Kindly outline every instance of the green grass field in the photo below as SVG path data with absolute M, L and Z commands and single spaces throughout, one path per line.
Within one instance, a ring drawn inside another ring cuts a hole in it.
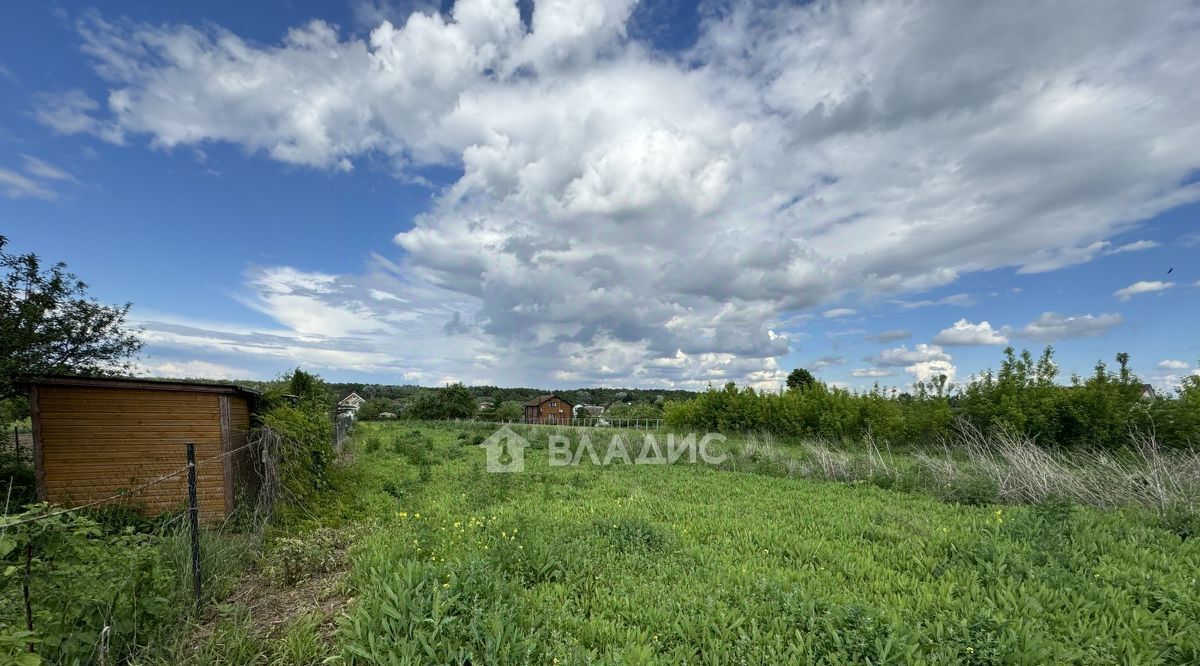
M 322 523 L 370 525 L 350 551 L 349 602 L 333 636 L 334 650 L 352 663 L 415 664 L 751 663 L 1197 663 L 1200 659 L 1200 545 L 1159 527 L 1138 512 L 1102 512 L 1057 503 L 1024 507 L 958 506 L 927 495 L 849 484 L 767 476 L 686 464 L 550 467 L 536 442 L 521 474 L 487 474 L 478 429 L 365 423 L 355 435 L 356 461 L 317 518 Z

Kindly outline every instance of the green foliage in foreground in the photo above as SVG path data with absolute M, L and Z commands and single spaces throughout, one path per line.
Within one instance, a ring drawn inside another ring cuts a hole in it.
M 55 507 L 39 503 L 20 513 L 0 517 L 0 663 L 41 664 L 70 664 L 97 663 L 102 652 L 111 664 L 168 640 L 193 605 L 190 572 L 190 538 L 183 522 L 166 516 L 152 520 L 132 518 L 133 514 L 116 506 L 101 512 L 54 515 Z M 242 571 L 248 559 L 248 546 L 243 535 L 203 532 L 201 546 L 206 598 L 209 603 L 227 596 L 232 579 Z M 26 616 L 24 599 L 28 595 L 31 612 Z M 19 524 L 36 516 L 44 519 Z
M 155 659 L 175 642 L 194 606 L 191 578 L 190 533 L 181 515 L 164 515 L 151 519 L 140 516 L 137 505 L 111 505 L 81 512 L 56 515 L 60 507 L 39 503 L 0 519 L 0 663 L 45 664 L 80 664 L 101 662 L 125 664 L 128 659 Z M 333 456 L 328 389 L 317 376 L 297 370 L 268 390 L 256 425 L 270 428 L 277 435 L 270 453 L 279 459 L 279 523 L 306 511 L 308 502 L 331 485 Z M 204 601 L 207 608 L 228 597 L 234 582 L 253 560 L 261 535 L 248 514 L 254 509 L 248 505 L 218 530 L 203 529 L 200 546 Z M 277 549 L 287 578 L 298 568 L 322 566 L 301 557 L 306 551 L 287 550 L 295 544 L 284 538 Z M 313 627 L 297 624 L 296 643 L 270 644 L 282 655 L 307 654 Z M 232 656 L 226 663 L 246 663 Z M 5 461 L 0 459 L 0 474 L 5 471 Z
M 526 452 L 525 474 L 487 474 L 472 430 L 365 423 L 358 436 L 375 445 L 359 453 L 353 494 L 339 495 L 327 511 L 374 524 L 353 551 L 350 584 L 354 598 L 333 640 L 347 662 L 355 664 L 724 663 L 1195 663 L 1200 660 L 1200 541 L 1182 538 L 1135 511 L 1100 512 L 1052 502 L 1028 507 L 965 506 L 863 484 L 837 484 L 680 465 L 549 467 L 540 442 Z M 410 450 L 419 442 L 429 447 L 420 457 Z

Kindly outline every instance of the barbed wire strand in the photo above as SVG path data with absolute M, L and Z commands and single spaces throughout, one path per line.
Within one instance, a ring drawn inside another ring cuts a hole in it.
M 0 530 L 40 521 L 55 517 L 80 511 L 136 493 L 157 484 L 173 478 L 185 472 L 189 469 L 190 464 L 185 464 L 181 468 L 135 488 L 121 492 L 109 497 L 94 501 L 75 507 L 59 510 L 46 514 L 31 517 L 11 523 L 0 525 Z M 233 454 L 245 449 L 250 448 L 253 444 L 247 444 L 236 449 L 193 463 L 198 467 L 202 465 Z

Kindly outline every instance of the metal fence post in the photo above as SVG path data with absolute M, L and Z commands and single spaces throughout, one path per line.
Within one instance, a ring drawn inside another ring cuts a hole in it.
M 188 468 L 188 485 L 191 540 L 191 554 L 192 574 L 196 611 L 199 616 L 202 607 L 200 546 L 199 539 L 199 511 L 197 497 L 197 473 L 195 459 L 195 443 L 188 441 L 186 445 Z

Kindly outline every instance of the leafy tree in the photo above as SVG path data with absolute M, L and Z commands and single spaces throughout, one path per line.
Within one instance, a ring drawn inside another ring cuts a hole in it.
M 436 420 L 445 418 L 445 410 L 436 390 L 422 390 L 406 407 L 405 414 L 408 418 L 430 420 Z
M 28 397 L 21 395 L 16 395 L 7 399 L 0 399 L 0 425 L 6 424 L 24 419 L 30 416 Z
M 477 405 L 471 392 L 461 382 L 448 385 L 439 391 L 439 398 L 443 404 L 444 418 L 457 419 L 471 419 L 476 415 Z
M 803 390 L 815 384 L 817 380 L 809 370 L 802 368 L 796 368 L 787 377 L 786 382 L 788 389 Z
M 391 401 L 384 398 L 372 398 L 367 400 L 361 405 L 356 413 L 357 420 L 374 420 L 379 419 L 381 414 L 389 412 L 394 413 L 395 410 Z
M 132 359 L 142 346 L 142 341 L 125 327 L 130 304 L 115 306 L 104 305 L 87 296 L 87 285 L 67 270 L 61 262 L 46 268 L 35 254 L 18 255 L 3 251 L 9 241 L 0 235 L 0 267 L 5 272 L 0 281 L 0 399 L 17 394 L 15 379 L 21 375 L 58 374 L 81 374 L 98 375 L 128 372 L 132 366 Z
M 524 414 L 523 404 L 515 401 L 506 401 L 499 404 L 494 411 L 493 416 L 495 420 L 504 422 L 511 421 L 518 421 L 522 419 Z
M 327 386 L 319 376 L 296 368 L 285 380 L 287 384 L 287 389 L 290 394 L 298 397 L 301 403 L 318 406 L 317 411 L 330 412 L 331 395 Z
M 611 407 L 604 412 L 602 418 L 609 419 L 658 419 L 663 417 L 663 413 L 662 409 L 651 404 L 647 403 L 636 403 L 632 404 L 622 404 Z

